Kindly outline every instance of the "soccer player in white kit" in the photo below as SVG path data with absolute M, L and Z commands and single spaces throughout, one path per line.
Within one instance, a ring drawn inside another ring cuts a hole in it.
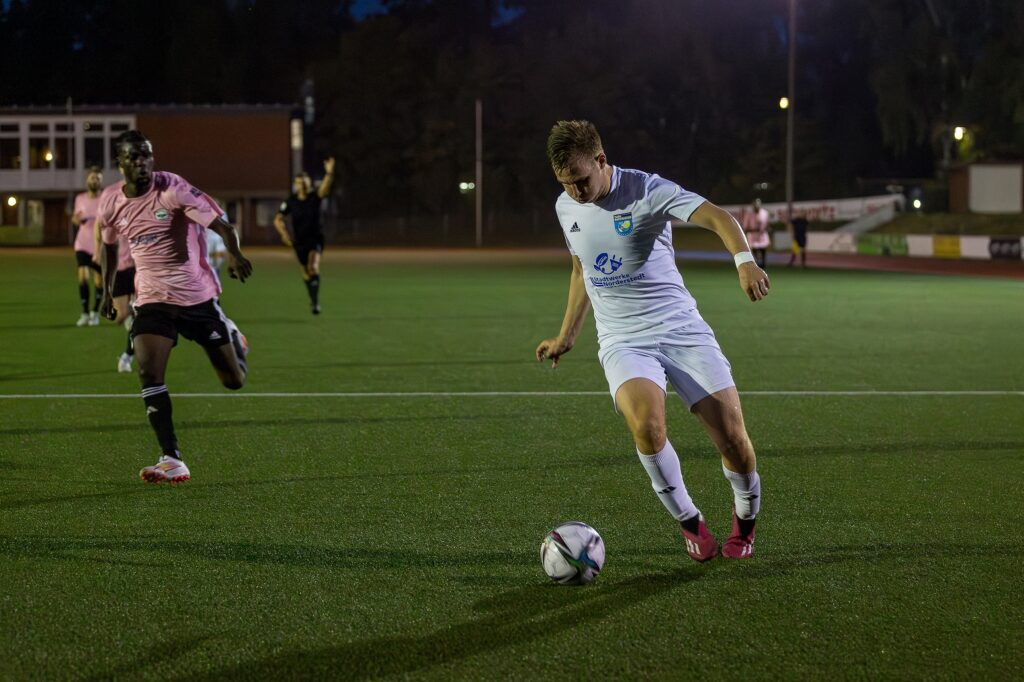
M 658 497 L 678 523 L 691 559 L 702 562 L 719 555 L 719 546 L 685 488 L 678 457 L 666 436 L 665 415 L 666 384 L 670 384 L 701 422 L 722 456 L 723 471 L 734 492 L 732 532 L 720 550 L 726 558 L 752 557 L 756 519 L 760 506 L 760 480 L 730 367 L 710 327 L 700 316 L 694 298 L 686 289 L 675 262 L 670 221 L 675 218 L 716 232 L 736 261 L 740 285 L 751 301 L 762 300 L 770 290 L 767 274 L 755 264 L 742 229 L 728 212 L 656 174 L 610 166 L 596 128 L 588 120 L 558 121 L 549 135 L 546 152 L 557 179 L 565 189 L 556 202 L 556 212 L 573 260 L 567 308 L 559 335 L 540 342 L 535 351 L 538 360 L 550 359 L 556 368 L 560 357 L 571 350 L 591 306 L 594 310 L 600 348 L 599 355 L 617 411 L 622 414 L 634 438 L 638 455 Z

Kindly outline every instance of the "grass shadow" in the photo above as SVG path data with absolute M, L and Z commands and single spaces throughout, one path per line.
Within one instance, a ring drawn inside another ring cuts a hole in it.
M 707 567 L 690 567 L 669 572 L 660 572 L 578 588 L 567 588 L 550 583 L 525 586 L 481 600 L 472 606 L 478 617 L 453 625 L 441 625 L 436 629 L 425 633 L 374 638 L 319 649 L 291 651 L 205 673 L 177 678 L 184 680 L 318 679 L 363 680 L 386 676 L 408 677 L 437 666 L 572 631 L 609 618 L 622 609 L 633 607 L 686 583 L 700 578 L 711 569 Z

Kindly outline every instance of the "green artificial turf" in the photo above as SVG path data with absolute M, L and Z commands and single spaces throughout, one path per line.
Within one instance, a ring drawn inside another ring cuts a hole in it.
M 227 282 L 221 304 L 249 337 L 251 372 L 248 387 L 229 398 L 181 394 L 224 394 L 200 349 L 185 341 L 175 349 L 167 375 L 179 437 L 194 479 L 178 487 L 143 485 L 135 473 L 158 455 L 133 376 L 114 372 L 125 332 L 117 327 L 79 328 L 71 253 L 3 251 L 0 272 L 0 394 L 126 394 L 125 398 L 0 399 L 0 679 L 828 679 L 1008 679 L 1024 666 L 1024 602 L 1019 598 L 1024 541 L 1024 285 L 1017 281 L 854 272 L 774 270 L 772 296 L 755 306 L 744 299 L 730 266 L 682 263 L 684 276 L 733 365 L 763 479 L 764 506 L 753 560 L 695 565 L 653 492 L 607 395 L 591 323 L 555 372 L 531 360 L 536 342 L 557 332 L 564 307 L 569 265 L 390 263 L 328 251 L 322 280 L 324 315 L 311 317 L 295 264 L 277 253 L 257 253 L 250 283 Z M 731 495 L 711 446 L 691 415 L 673 398 L 668 425 L 692 494 L 718 536 L 727 535 Z M 603 534 L 609 558 L 598 581 L 581 589 L 554 585 L 540 571 L 539 546 L 546 529 L 571 518 L 588 522 Z M 383 393 L 487 391 L 550 392 L 546 395 L 259 397 L 259 393 Z M 834 391 L 995 391 L 990 395 L 836 395 Z M 758 391 L 820 391 L 819 395 L 769 395 Z

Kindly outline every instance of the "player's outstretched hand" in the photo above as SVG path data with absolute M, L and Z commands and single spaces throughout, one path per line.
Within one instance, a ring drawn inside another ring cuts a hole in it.
M 770 288 L 770 283 L 767 274 L 753 262 L 746 262 L 739 266 L 738 271 L 741 287 L 751 300 L 756 302 L 767 296 Z
M 99 314 L 103 317 L 111 321 L 115 320 L 117 316 L 117 312 L 113 305 L 113 301 L 111 297 L 105 294 L 104 294 L 101 300 L 99 311 Z
M 251 262 L 246 258 L 240 254 L 236 256 L 229 254 L 229 260 L 228 271 L 231 278 L 237 279 L 243 283 L 247 278 L 251 276 L 253 269 Z
M 542 361 L 546 359 L 552 360 L 552 369 L 557 367 L 560 357 L 572 349 L 572 345 L 558 337 L 543 340 L 537 347 L 535 353 L 537 360 Z

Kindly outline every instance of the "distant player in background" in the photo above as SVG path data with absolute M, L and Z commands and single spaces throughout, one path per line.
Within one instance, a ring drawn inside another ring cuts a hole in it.
M 94 225 L 98 210 L 103 180 L 102 172 L 96 167 L 91 167 L 86 174 L 86 191 L 76 195 L 70 220 L 72 224 L 78 228 L 74 242 L 80 303 L 82 311 L 76 326 L 97 326 L 99 322 L 99 307 L 102 294 L 102 285 L 98 260 L 99 255 L 94 249 Z M 92 310 L 90 312 L 89 279 L 93 280 Z
M 118 234 L 118 255 L 115 275 L 111 294 L 116 314 L 113 321 L 118 324 L 123 324 L 126 330 L 126 347 L 119 357 L 117 363 L 117 372 L 122 373 L 130 373 L 132 369 L 132 363 L 134 352 L 131 333 L 131 328 L 134 320 L 133 309 L 134 281 L 136 270 L 129 243 L 125 236 Z M 94 232 L 95 253 L 100 256 L 104 249 L 99 221 L 96 221 Z
M 218 280 L 220 283 L 220 272 L 225 261 L 228 255 L 227 247 L 223 239 L 215 230 L 207 229 L 206 233 L 207 247 L 206 255 L 207 261 Z
M 324 162 L 325 177 L 314 194 L 310 176 L 304 172 L 298 174 L 294 181 L 294 193 L 282 203 L 274 219 L 274 225 L 284 244 L 293 247 L 298 258 L 311 303 L 311 311 L 315 316 L 321 313 L 319 302 L 320 274 L 320 262 L 324 244 L 324 238 L 321 222 L 321 202 L 329 195 L 333 179 L 335 161 L 333 157 Z M 285 220 L 285 216 L 291 216 L 293 237 L 289 236 Z
M 667 438 L 665 409 L 666 383 L 671 385 L 702 424 L 721 455 L 723 473 L 733 491 L 732 531 L 721 551 L 725 557 L 741 559 L 752 556 L 761 487 L 753 448 L 746 432 L 740 402 L 730 366 L 708 324 L 700 316 L 694 298 L 686 289 L 676 263 L 672 243 L 671 220 L 682 220 L 715 232 L 736 261 L 740 286 L 752 302 L 767 296 L 770 282 L 762 269 L 755 265 L 742 229 L 729 213 L 671 181 L 641 171 L 614 167 L 607 161 L 597 129 L 588 121 L 559 121 L 548 136 L 548 159 L 563 190 L 554 207 L 572 258 L 568 303 L 559 335 L 540 342 L 535 351 L 537 360 L 551 359 L 553 368 L 573 346 L 592 304 L 595 316 L 602 363 L 616 410 L 622 414 L 634 440 L 638 456 L 660 501 L 678 523 L 691 559 L 704 562 L 718 555 L 719 546 L 687 491 L 676 452 Z
M 102 254 L 104 293 L 101 313 L 110 320 L 118 315 L 113 306 L 114 265 L 119 255 L 119 235 L 128 239 L 137 270 L 135 312 L 132 333 L 146 413 L 163 453 L 156 465 L 144 467 L 139 474 L 144 481 L 177 483 L 190 479 L 190 472 L 183 460 L 173 426 L 171 399 L 163 379 L 170 354 L 180 335 L 202 346 L 224 387 L 240 390 L 247 376 L 247 345 L 244 337 L 215 301 L 221 289 L 206 259 L 205 227 L 220 233 L 228 247 L 228 273 L 244 282 L 253 271 L 250 262 L 241 254 L 236 228 L 223 221 L 221 210 L 211 198 L 174 173 L 154 172 L 153 146 L 141 132 L 131 129 L 114 140 L 117 162 L 125 180 L 107 188 L 101 198 L 99 215 L 105 247 Z
M 792 236 L 791 255 L 790 260 L 787 267 L 792 267 L 798 254 L 802 268 L 806 268 L 806 245 L 808 222 L 807 218 L 801 213 L 796 213 L 789 224 Z
M 752 204 L 751 209 L 743 212 L 743 230 L 746 234 L 747 240 L 752 251 L 757 265 L 762 269 L 766 268 L 767 249 L 770 247 L 769 216 L 768 212 L 762 205 L 760 198 L 756 198 Z

